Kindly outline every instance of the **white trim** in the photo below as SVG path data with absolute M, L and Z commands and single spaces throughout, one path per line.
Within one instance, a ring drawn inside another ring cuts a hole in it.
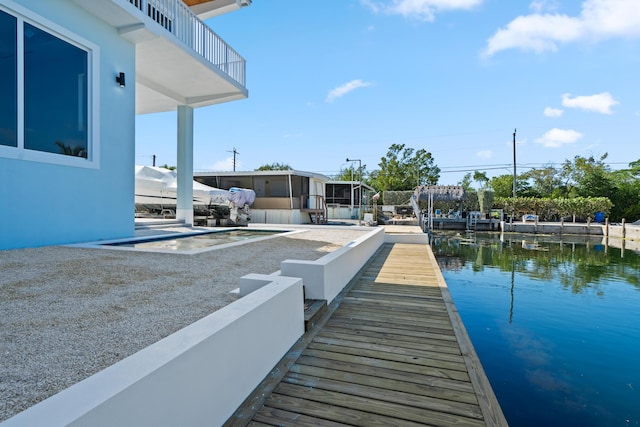
M 17 140 L 16 142 L 17 146 L 12 148 L 15 150 L 23 150 L 24 140 L 24 59 L 24 55 L 19 54 L 24 51 L 24 22 L 19 16 L 13 16 L 16 18 L 17 32 L 16 48 L 17 62 L 17 94 L 16 107 L 18 108 L 16 118 L 17 133 L 16 134 Z
M 17 147 L 5 146 L 0 145 L 0 157 L 20 160 L 53 164 L 76 167 L 96 169 L 100 168 L 100 147 L 99 92 L 99 76 L 100 50 L 99 46 L 61 26 L 10 0 L 4 0 L 0 6 L 0 10 L 4 11 L 17 19 L 17 42 L 16 46 L 18 50 L 17 71 L 17 109 Z M 24 23 L 32 25 L 65 42 L 86 52 L 87 60 L 87 158 L 76 157 L 41 151 L 25 149 L 24 144 Z

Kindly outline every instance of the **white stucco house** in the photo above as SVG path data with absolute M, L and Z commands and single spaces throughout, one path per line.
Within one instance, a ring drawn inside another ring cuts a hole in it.
M 245 85 L 245 60 L 207 26 L 202 20 L 251 4 L 248 0 L 0 0 L 0 178 L 0 249 L 7 249 L 127 237 L 134 235 L 134 183 L 135 115 L 177 110 L 178 218 L 190 225 L 193 220 L 191 201 L 193 166 L 193 109 L 248 97 Z

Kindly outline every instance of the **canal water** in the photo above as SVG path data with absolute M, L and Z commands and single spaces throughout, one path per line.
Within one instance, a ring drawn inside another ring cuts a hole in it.
M 506 234 L 466 234 L 432 235 L 432 247 L 456 305 L 510 426 L 514 427 L 527 426 L 640 426 L 640 254 L 604 245 L 587 237 L 560 237 Z

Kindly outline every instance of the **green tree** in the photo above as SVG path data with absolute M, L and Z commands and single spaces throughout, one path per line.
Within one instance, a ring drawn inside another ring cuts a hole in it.
M 623 218 L 630 222 L 640 219 L 640 168 L 636 169 L 636 165 L 640 165 L 640 161 L 628 164 L 630 168 L 625 170 L 615 171 L 610 174 L 613 187 L 615 188 L 609 196 L 614 205 L 611 211 L 611 221 L 620 222 Z
M 494 190 L 495 197 L 513 197 L 513 176 L 508 174 L 507 174 L 496 177 L 492 177 L 490 181 L 490 188 Z M 517 177 L 516 184 L 517 197 L 528 197 L 532 196 L 530 186 L 525 178 L 521 175 Z
M 466 196 L 466 200 L 462 204 L 462 209 L 465 211 L 479 211 L 479 204 L 477 191 L 471 186 L 472 178 L 472 174 L 467 172 L 459 183 L 458 181 L 458 185 L 462 186 L 465 190 Z M 458 208 L 457 204 L 452 204 L 452 206 L 446 206 L 447 209 L 451 208 L 456 209 Z
M 282 163 L 275 162 L 270 164 L 265 164 L 254 170 L 257 171 L 270 171 L 287 170 L 291 170 L 293 169 L 290 165 Z
M 394 191 L 409 190 L 414 188 L 418 185 L 436 185 L 439 179 L 440 169 L 435 164 L 432 155 L 424 149 L 414 150 L 413 148 L 405 147 L 405 144 L 392 144 L 389 149 L 386 156 L 381 158 L 379 165 L 380 169 L 371 172 L 368 182 L 371 186 L 382 191 Z
M 532 169 L 529 171 L 522 174 L 521 178 L 532 183 L 531 188 L 532 194 L 536 197 L 552 197 L 559 194 L 559 190 L 562 186 L 562 181 L 559 170 L 552 166 L 548 165 L 540 169 Z
M 572 161 L 567 160 L 563 163 L 560 175 L 565 182 L 569 196 L 579 196 L 588 197 L 609 196 L 612 189 L 612 184 L 610 180 L 610 168 L 603 162 L 609 155 L 606 153 L 596 160 L 593 156 L 588 157 L 576 156 Z
M 338 174 L 333 177 L 334 180 L 341 181 L 362 181 L 367 174 L 366 171 L 366 165 L 362 165 L 360 170 L 352 165 L 346 168 L 342 168 Z
M 495 197 L 513 197 L 513 175 L 501 175 L 496 177 L 492 177 L 490 181 L 490 186 L 494 191 Z
M 471 173 L 468 173 L 464 175 L 463 179 L 459 182 L 458 181 L 458 185 L 463 187 L 465 190 L 466 191 L 470 191 L 468 190 L 472 189 L 471 184 L 472 178 Z
M 487 176 L 486 172 L 474 171 L 473 178 L 473 180 L 477 182 L 482 190 L 488 187 L 490 182 L 489 178 Z

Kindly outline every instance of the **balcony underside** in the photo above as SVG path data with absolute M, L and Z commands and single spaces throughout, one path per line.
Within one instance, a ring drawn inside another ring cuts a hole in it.
M 136 113 L 140 114 L 176 110 L 178 105 L 188 105 L 194 108 L 247 98 L 248 90 L 202 59 L 196 54 L 163 37 L 159 37 L 136 45 Z

